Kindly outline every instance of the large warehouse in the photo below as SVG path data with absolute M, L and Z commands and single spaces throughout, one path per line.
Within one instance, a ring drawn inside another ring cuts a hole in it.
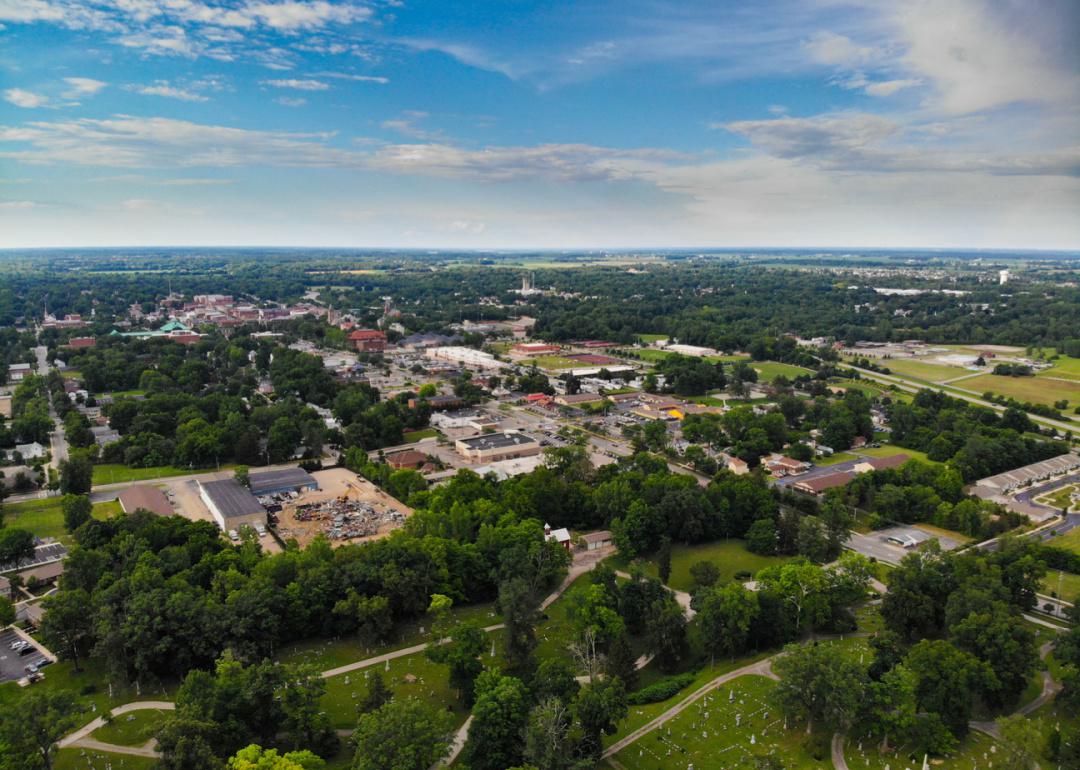
M 167 497 L 155 485 L 141 484 L 128 487 L 119 494 L 118 499 L 122 510 L 126 513 L 131 513 L 137 510 L 146 510 L 161 516 L 169 516 L 174 513 L 173 508 Z
M 249 477 L 249 485 L 252 494 L 257 497 L 267 495 L 318 489 L 317 481 L 311 474 L 299 467 L 293 467 L 259 472 L 250 472 Z
M 263 507 L 249 490 L 233 479 L 226 479 L 215 481 L 199 481 L 200 495 L 215 520 L 224 531 L 236 530 L 240 526 L 266 522 L 266 513 Z
M 541 450 L 539 443 L 534 439 L 521 433 L 509 431 L 509 432 L 487 434 L 458 440 L 455 445 L 456 450 L 465 458 L 479 462 L 487 463 L 530 456 L 539 454 Z

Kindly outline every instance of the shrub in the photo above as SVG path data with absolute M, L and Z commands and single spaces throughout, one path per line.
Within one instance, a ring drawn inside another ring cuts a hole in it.
M 695 678 L 693 671 L 662 679 L 629 695 L 626 701 L 631 705 L 642 705 L 664 701 L 673 696 L 689 685 Z

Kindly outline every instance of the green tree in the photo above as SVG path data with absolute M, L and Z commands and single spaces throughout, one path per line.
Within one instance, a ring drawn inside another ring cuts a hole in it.
M 45 643 L 62 657 L 71 660 L 75 673 L 80 671 L 79 662 L 84 652 L 93 640 L 94 624 L 93 606 L 90 595 L 82 588 L 63 590 L 47 598 L 43 604 L 45 612 L 42 622 L 42 635 Z
M 279 755 L 276 749 L 263 749 L 255 743 L 240 750 L 227 761 L 226 766 L 227 770 L 322 770 L 325 766 L 325 762 L 318 756 L 307 750 L 289 752 L 283 755 Z
M 80 526 L 91 518 L 93 506 L 88 495 L 66 494 L 61 499 L 61 506 L 63 514 L 65 528 L 69 533 L 73 533 Z
M 466 704 L 472 705 L 474 696 L 474 682 L 484 668 L 480 658 L 486 647 L 487 640 L 485 632 L 475 622 L 452 623 L 449 613 L 449 598 L 436 594 L 429 609 L 436 617 L 433 630 L 436 639 L 446 639 L 444 643 L 428 645 L 424 654 L 433 662 L 448 666 L 450 685 L 457 690 L 459 698 Z
M 347 625 L 355 627 L 357 636 L 361 644 L 372 646 L 388 641 L 393 629 L 393 618 L 389 600 L 387 596 L 364 596 L 351 589 L 344 599 L 338 601 L 333 608 L 334 614 L 345 619 Z
M 499 588 L 499 605 L 505 627 L 505 655 L 510 672 L 520 676 L 531 676 L 536 666 L 534 652 L 537 645 L 535 626 L 538 620 L 538 602 L 525 578 L 516 577 L 502 583 Z
M 729 583 L 706 592 L 700 601 L 698 620 L 704 650 L 715 660 L 716 656 L 733 656 L 745 650 L 751 626 L 759 611 L 757 595 L 738 583 Z
M 0 530 L 0 564 L 12 564 L 17 568 L 20 563 L 33 557 L 35 553 L 35 537 L 30 531 L 18 528 L 9 527 Z
M 234 479 L 242 486 L 246 488 L 250 488 L 250 475 L 248 466 L 244 465 L 239 465 L 234 470 Z
M 602 750 L 602 735 L 613 735 L 617 729 L 617 723 L 626 716 L 628 710 L 624 684 L 618 679 L 593 680 L 582 687 L 572 707 L 581 731 L 581 739 L 578 751 L 580 756 L 594 761 L 599 760 Z
M 719 580 L 721 575 L 718 567 L 712 562 L 706 560 L 702 560 L 693 564 L 690 568 L 690 573 L 697 586 L 701 588 L 709 588 L 715 585 Z
M 638 680 L 638 672 L 636 666 L 636 659 L 626 634 L 622 634 L 614 639 L 610 645 L 605 660 L 605 672 L 608 676 L 617 677 L 622 680 L 627 690 L 632 690 L 636 688 Z
M 67 459 L 59 462 L 60 480 L 60 491 L 64 494 L 71 494 L 86 495 L 90 493 L 92 485 L 93 469 L 92 461 L 85 451 L 72 451 Z
M 225 765 L 215 753 L 211 743 L 216 726 L 208 722 L 180 717 L 173 717 L 166 722 L 156 736 L 158 747 L 162 754 L 161 763 L 162 770 L 218 770 Z
M 65 690 L 33 689 L 20 699 L 16 707 L 9 707 L 0 712 L 0 759 L 6 758 L 11 762 L 10 767 L 28 770 L 51 770 L 58 741 L 76 726 L 80 708 L 71 693 Z
M 449 715 L 426 705 L 418 699 L 410 697 L 399 700 L 392 700 L 374 711 L 360 716 L 353 737 L 356 750 L 352 766 L 353 770 L 426 770 L 448 754 L 451 737 L 451 721 Z
M 753 522 L 746 533 L 746 547 L 750 552 L 762 555 L 774 555 L 777 551 L 779 540 L 775 521 L 770 518 L 762 518 Z
M 905 659 L 904 665 L 916 675 L 918 681 L 916 691 L 919 710 L 939 715 L 944 724 L 958 737 L 967 734 L 974 696 L 983 691 L 988 683 L 993 683 L 994 675 L 987 665 L 971 654 L 958 649 L 946 640 L 922 640 L 911 649 Z
M 1001 735 L 1001 744 L 1004 750 L 995 757 L 995 766 L 1005 770 L 1031 770 L 1040 761 L 1045 741 L 1038 722 L 1019 714 L 997 719 L 997 725 Z
M 519 763 L 522 757 L 522 735 L 525 728 L 529 712 L 529 700 L 527 688 L 519 679 L 489 670 L 482 673 L 476 680 L 476 701 L 473 711 L 473 721 L 469 730 L 469 739 L 465 749 L 465 761 L 472 770 L 501 770 Z
M 3 628 L 13 623 L 16 618 L 16 613 L 13 602 L 6 597 L 0 597 L 0 628 Z
M 573 742 L 570 734 L 571 722 L 571 714 L 566 704 L 558 698 L 548 697 L 537 704 L 530 712 L 525 732 L 524 760 L 537 770 L 567 770 L 574 765 Z
M 808 735 L 812 730 L 815 723 L 831 731 L 845 731 L 852 723 L 864 698 L 867 686 L 867 678 L 864 670 L 850 654 L 834 647 L 817 644 L 804 645 L 789 645 L 782 656 L 773 663 L 773 670 L 781 678 L 773 693 L 774 699 L 787 718 L 806 722 Z
M 657 555 L 658 571 L 660 581 L 665 584 L 669 581 L 672 567 L 672 545 L 670 537 L 664 536 L 661 540 Z
M 358 708 L 361 713 L 368 713 L 376 710 L 392 699 L 393 693 L 386 685 L 382 672 L 376 666 L 367 677 L 367 691 Z

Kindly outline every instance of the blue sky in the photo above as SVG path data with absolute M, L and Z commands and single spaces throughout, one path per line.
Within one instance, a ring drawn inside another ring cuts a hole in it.
M 1080 6 L 1071 0 L 841 0 L 545 2 L 341 2 L 335 0 L 0 0 L 0 246 L 91 245 L 269 245 L 442 247 L 913 246 L 1080 249 L 1080 77 Z

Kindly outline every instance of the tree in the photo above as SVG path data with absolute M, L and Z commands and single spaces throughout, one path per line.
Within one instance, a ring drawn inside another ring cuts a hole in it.
M 807 515 L 800 520 L 797 531 L 796 542 L 796 549 L 799 554 L 816 563 L 823 563 L 829 560 L 831 552 L 827 529 L 818 517 Z
M 42 635 L 45 643 L 62 657 L 72 661 L 75 673 L 80 671 L 79 664 L 81 655 L 92 639 L 94 630 L 94 619 L 91 597 L 82 587 L 70 590 L 63 590 L 47 598 L 43 604 L 45 612 L 42 622 Z
M 915 723 L 916 715 L 916 691 L 917 679 L 914 674 L 901 664 L 884 674 L 880 679 L 869 683 L 866 697 L 862 705 L 861 721 L 872 735 L 878 735 L 882 741 L 882 750 L 887 750 L 891 738 L 895 738 L 902 744 Z
M 706 560 L 702 560 L 697 562 L 690 567 L 690 573 L 697 586 L 703 588 L 708 588 L 714 586 L 720 578 L 720 572 L 718 567 L 712 562 Z
M 290 752 L 280 756 L 276 749 L 264 749 L 256 744 L 252 744 L 239 751 L 228 760 L 226 764 L 227 770 L 322 770 L 325 766 L 325 762 L 318 756 L 307 750 Z
M 716 655 L 735 655 L 745 650 L 751 625 L 759 610 L 757 595 L 738 583 L 729 583 L 707 592 L 700 604 L 698 616 L 704 650 L 715 660 Z
M 75 727 L 80 709 L 74 697 L 68 691 L 33 689 L 20 699 L 17 706 L 4 709 L 0 714 L 0 758 L 9 757 L 13 768 L 51 770 L 57 742 Z
M 382 671 L 375 667 L 367 678 L 368 685 L 366 694 L 358 706 L 359 712 L 368 713 L 376 710 L 392 699 L 394 693 L 386 686 Z
M 501 583 L 499 590 L 499 603 L 505 626 L 505 655 L 510 672 L 522 676 L 530 676 L 536 666 L 534 652 L 537 645 L 535 626 L 538 619 L 537 601 L 527 581 L 521 576 Z
M 234 470 L 234 478 L 238 484 L 246 488 L 250 488 L 250 477 L 249 468 L 245 465 L 239 465 Z
M 938 714 L 946 726 L 958 737 L 966 734 L 971 713 L 973 697 L 984 690 L 986 684 L 993 681 L 993 673 L 987 665 L 969 653 L 958 649 L 948 641 L 923 639 L 911 649 L 905 659 L 904 665 L 917 676 L 916 692 L 919 710 Z
M 611 642 L 605 662 L 605 673 L 611 677 L 617 677 L 622 680 L 628 691 L 636 688 L 638 680 L 638 672 L 636 666 L 636 659 L 626 635 L 622 634 Z
M 628 710 L 624 685 L 619 679 L 594 680 L 582 687 L 572 707 L 582 732 L 579 753 L 582 757 L 599 761 L 602 751 L 602 735 L 611 735 L 615 733 L 619 721 L 626 716 Z
M 659 579 L 662 583 L 666 584 L 670 578 L 672 563 L 672 546 L 670 537 L 664 536 L 661 540 L 657 558 Z
M 85 495 L 90 493 L 92 485 L 93 467 L 92 461 L 85 451 L 72 451 L 68 459 L 59 462 L 60 480 L 60 489 L 63 494 L 74 494 Z
M 483 665 L 480 658 L 486 648 L 486 635 L 478 624 L 470 622 L 461 623 L 451 626 L 445 620 L 436 623 L 434 629 L 436 639 L 449 639 L 445 643 L 428 645 L 424 653 L 432 662 L 447 665 L 449 669 L 449 679 L 451 687 L 457 690 L 459 698 L 468 705 L 472 704 L 474 696 L 474 682 L 483 670 Z
M 997 725 L 1001 735 L 1001 744 L 1004 749 L 995 760 L 995 766 L 1004 770 L 1031 770 L 1041 757 L 1044 739 L 1039 723 L 1020 714 L 998 718 Z
M 334 614 L 344 618 L 349 625 L 355 625 L 357 636 L 360 643 L 369 646 L 386 642 L 393 631 L 393 618 L 389 600 L 387 596 L 364 596 L 351 589 L 344 599 L 338 601 L 334 607 Z
M 523 754 L 525 761 L 538 770 L 566 770 L 574 764 L 570 733 L 570 712 L 566 704 L 558 698 L 548 697 L 536 705 L 530 713 L 525 731 L 525 745 Z
M 519 763 L 522 757 L 521 737 L 526 725 L 529 709 L 528 691 L 520 679 L 489 670 L 482 673 L 476 680 L 476 701 L 473 711 L 473 721 L 469 730 L 469 739 L 465 749 L 465 761 L 472 770 L 501 770 Z
M 747 550 L 760 555 L 776 555 L 779 539 L 775 521 L 770 518 L 762 518 L 753 522 L 745 536 Z
M 65 529 L 72 534 L 77 528 L 92 517 L 92 504 L 88 495 L 67 494 L 61 498 L 61 506 L 63 514 Z
M 448 754 L 451 737 L 451 721 L 448 714 L 431 708 L 414 697 L 392 700 L 374 711 L 360 716 L 352 738 L 357 747 L 352 766 L 353 770 L 426 770 Z
M 13 623 L 16 618 L 16 613 L 13 602 L 6 597 L 0 597 L 0 628 L 3 628 Z
M 851 725 L 863 701 L 867 685 L 867 678 L 864 670 L 850 654 L 836 648 L 818 644 L 789 645 L 782 656 L 773 664 L 773 670 L 781 678 L 772 695 L 787 718 L 806 722 L 808 735 L 812 730 L 815 722 L 831 731 L 844 731 Z
M 222 761 L 214 752 L 211 742 L 215 726 L 208 722 L 179 717 L 175 717 L 168 720 L 156 736 L 158 748 L 162 753 L 161 766 L 164 770 L 217 770 L 223 767 Z
M 23 560 L 33 558 L 35 551 L 35 536 L 27 530 L 9 527 L 0 530 L 0 564 L 12 564 L 16 569 Z

